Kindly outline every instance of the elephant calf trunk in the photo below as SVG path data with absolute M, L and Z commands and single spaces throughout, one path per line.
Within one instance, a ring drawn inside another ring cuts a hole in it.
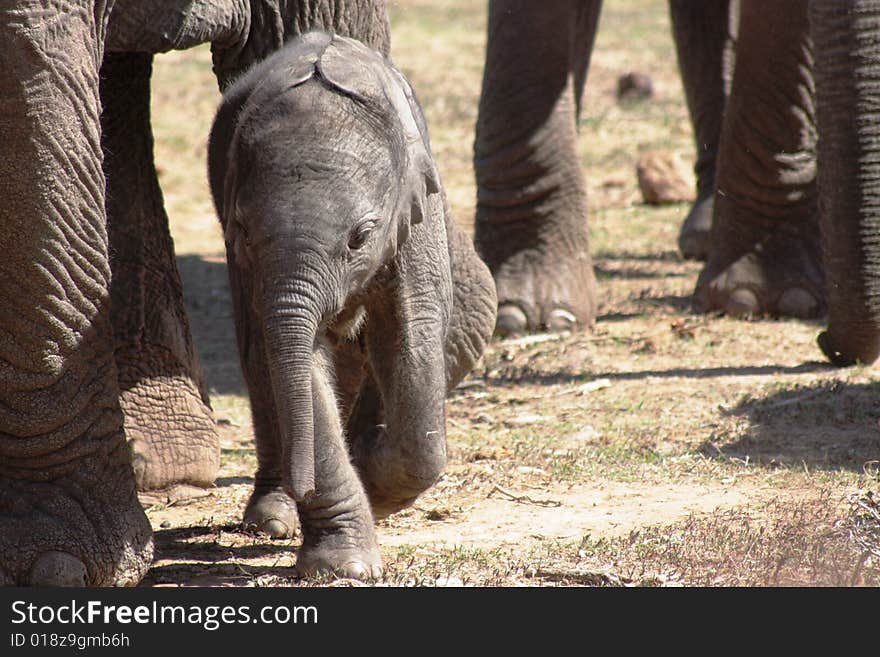
M 282 312 L 269 315 L 265 322 L 266 348 L 271 382 L 281 436 L 283 485 L 296 502 L 304 502 L 315 492 L 315 454 L 312 376 L 317 321 L 312 317 L 299 315 L 291 317 Z

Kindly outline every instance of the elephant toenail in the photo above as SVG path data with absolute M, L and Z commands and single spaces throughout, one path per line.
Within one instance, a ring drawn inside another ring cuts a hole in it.
M 86 585 L 87 573 L 85 566 L 82 561 L 70 554 L 58 551 L 50 551 L 43 554 L 37 559 L 32 567 L 30 575 L 30 585 L 35 586 L 55 586 L 82 587 Z
M 794 287 L 786 290 L 781 296 L 777 305 L 777 311 L 780 315 L 799 318 L 807 318 L 816 316 L 818 314 L 819 304 L 815 297 L 804 289 L 798 287 Z
M 269 519 L 262 524 L 260 531 L 268 535 L 272 538 L 276 539 L 289 538 L 293 536 L 287 524 L 277 519 Z
M 555 309 L 549 315 L 547 321 L 547 329 L 552 332 L 560 332 L 572 330 L 577 322 L 576 317 L 570 312 L 560 309 Z
M 760 308 L 757 297 L 751 290 L 740 288 L 734 291 L 729 297 L 725 306 L 725 313 L 734 317 L 742 317 L 757 314 Z
M 518 306 L 511 304 L 504 304 L 499 307 L 496 322 L 495 334 L 501 337 L 506 337 L 526 333 L 528 325 L 528 320 L 526 315 Z

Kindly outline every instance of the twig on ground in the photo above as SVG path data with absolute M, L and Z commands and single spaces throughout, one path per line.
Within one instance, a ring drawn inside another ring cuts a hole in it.
M 827 389 L 814 390 L 794 397 L 769 404 L 765 408 L 776 408 L 783 407 L 801 402 L 823 394 L 827 393 Z
M 535 499 L 527 495 L 517 495 L 507 490 L 496 484 L 493 484 L 493 488 L 486 497 L 491 497 L 496 491 L 511 501 L 519 503 L 547 507 L 559 507 L 563 505 L 559 500 L 546 499 Z

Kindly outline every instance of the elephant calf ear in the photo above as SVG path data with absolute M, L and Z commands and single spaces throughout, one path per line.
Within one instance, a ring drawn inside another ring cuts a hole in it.
M 380 107 L 396 116 L 401 128 L 406 154 L 405 170 L 402 177 L 400 214 L 409 213 L 409 221 L 400 221 L 398 244 L 408 237 L 410 226 L 422 222 L 429 212 L 428 196 L 440 192 L 439 177 L 431 151 L 424 119 L 409 83 L 385 56 L 352 39 L 335 35 L 316 66 L 321 76 L 348 94 Z
M 388 69 L 390 73 L 391 82 L 388 96 L 402 124 L 407 152 L 407 168 L 405 176 L 406 188 L 409 192 L 410 204 L 410 225 L 420 224 L 429 213 L 428 196 L 440 192 L 440 179 L 431 150 L 427 129 L 421 110 L 413 91 L 405 77 L 389 63 Z

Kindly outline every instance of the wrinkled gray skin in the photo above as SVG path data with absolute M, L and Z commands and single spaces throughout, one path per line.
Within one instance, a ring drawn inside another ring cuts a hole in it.
M 871 45 L 880 5 L 876 0 L 845 3 L 817 0 L 695 2 L 669 1 L 679 61 L 697 142 L 698 197 L 678 240 L 684 255 L 708 259 L 694 293 L 694 309 L 744 315 L 828 316 L 829 329 L 818 338 L 823 351 L 834 363 L 873 362 L 880 352 L 880 258 L 876 207 L 877 189 L 874 93 L 880 56 Z M 478 187 L 475 239 L 495 278 L 499 297 L 498 334 L 591 324 L 595 313 L 595 293 L 587 237 L 585 188 L 575 148 L 576 122 L 601 2 L 562 0 L 534 3 L 523 0 L 490 0 L 486 64 L 475 143 L 475 168 Z
M 209 175 L 215 204 L 224 229 L 240 351 L 250 393 L 259 462 L 254 491 L 245 514 L 245 523 L 279 537 L 293 533 L 298 508 L 304 539 L 296 564 L 301 575 L 325 571 L 349 577 L 378 577 L 380 561 L 371 512 L 379 518 L 407 506 L 439 477 L 446 463 L 444 399 L 447 390 L 467 373 L 481 354 L 494 326 L 495 293 L 490 273 L 448 214 L 422 115 L 407 82 L 384 56 L 353 40 L 315 31 L 295 40 L 249 71 L 226 92 L 213 126 L 209 143 Z
M 152 156 L 152 138 L 149 123 L 149 79 L 152 54 L 211 41 L 215 68 L 221 88 L 253 63 L 278 49 L 288 36 L 313 28 L 331 29 L 388 52 L 388 26 L 384 3 L 377 0 L 304 0 L 295 3 L 276 0 L 14 0 L 0 5 L 0 184 L 0 460 L 0 584 L 124 585 L 139 582 L 151 563 L 153 548 L 150 526 L 137 499 L 136 490 L 207 484 L 213 480 L 218 460 L 217 440 L 182 303 L 180 285 Z
M 695 2 L 691 0 L 670 0 L 669 9 L 679 67 L 695 138 L 696 199 L 682 225 L 678 240 L 679 249 L 685 258 L 705 260 L 709 253 L 716 181 L 716 166 L 724 108 L 730 93 L 739 10 L 739 0 L 713 0 L 709 2 Z
M 879 53 L 872 43 L 880 22 L 880 2 L 831 3 L 788 0 L 770 3 L 742 0 L 734 76 L 720 137 L 714 221 L 709 257 L 695 289 L 694 308 L 703 311 L 719 310 L 736 315 L 783 315 L 809 318 L 828 313 L 828 329 L 819 336 L 819 345 L 828 358 L 837 365 L 874 362 L 880 352 L 880 257 L 877 220 L 878 186 L 875 102 Z
M 600 0 L 551 0 L 539 3 L 522 0 L 489 1 L 487 50 L 474 151 L 474 162 L 477 185 L 476 245 L 495 276 L 499 299 L 497 334 L 506 335 L 538 330 L 563 330 L 594 323 L 596 308 L 596 288 L 588 240 L 586 188 L 575 143 L 581 102 L 601 6 Z M 685 257 L 706 258 L 711 223 L 716 159 L 723 111 L 730 79 L 733 32 L 727 0 L 697 3 L 690 0 L 670 0 L 669 6 L 681 72 L 696 137 L 697 200 L 683 224 L 678 243 Z

